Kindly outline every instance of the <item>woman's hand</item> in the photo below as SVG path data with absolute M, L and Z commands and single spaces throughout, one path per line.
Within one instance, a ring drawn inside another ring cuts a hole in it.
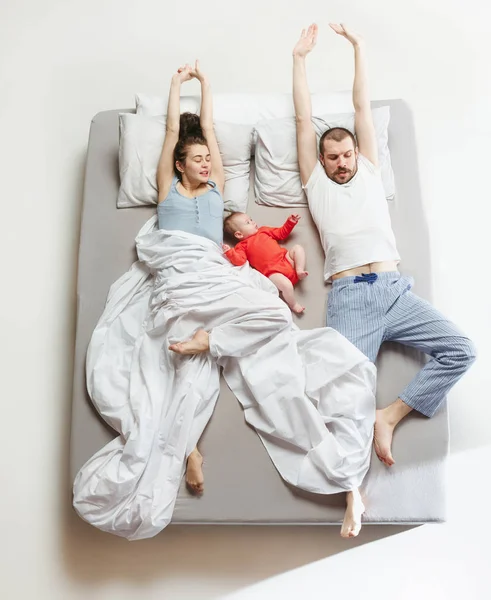
M 184 66 L 179 67 L 179 68 L 176 75 L 181 84 L 182 83 L 183 83 L 190 80 L 194 78 L 194 76 L 192 73 L 192 68 L 189 64 L 185 64 Z
M 191 69 L 191 75 L 192 77 L 197 79 L 200 83 L 203 83 L 206 79 L 206 77 L 202 71 L 201 72 L 199 61 L 200 60 L 196 59 L 194 69 Z
M 183 83 L 192 79 L 196 79 L 202 84 L 206 81 L 206 77 L 200 68 L 199 60 L 195 60 L 195 66 L 193 67 L 187 63 L 183 66 L 179 67 L 175 76 L 180 83 Z

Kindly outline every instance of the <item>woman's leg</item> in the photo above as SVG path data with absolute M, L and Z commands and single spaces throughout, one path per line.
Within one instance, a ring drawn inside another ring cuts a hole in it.
M 213 357 L 218 359 L 222 357 L 243 357 L 255 352 L 282 330 L 291 328 L 292 322 L 291 313 L 285 305 L 275 294 L 254 288 L 245 286 L 243 288 L 223 298 L 189 311 L 189 321 L 197 325 L 193 327 L 194 335 L 186 341 L 171 344 L 168 349 L 180 354 L 197 354 L 209 351 Z
M 202 494 L 204 490 L 204 478 L 202 468 L 203 462 L 203 458 L 196 446 L 188 457 L 186 465 L 186 484 L 191 491 L 196 494 Z
M 194 355 L 209 351 L 209 333 L 202 329 L 198 329 L 190 341 L 176 343 L 169 346 L 170 350 L 179 354 L 188 355 Z

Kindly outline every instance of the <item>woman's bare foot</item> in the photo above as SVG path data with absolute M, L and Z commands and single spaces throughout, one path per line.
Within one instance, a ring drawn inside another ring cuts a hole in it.
M 295 303 L 294 305 L 290 307 L 293 313 L 294 312 L 296 314 L 301 314 L 305 311 L 305 307 L 301 306 L 299 303 Z
M 347 505 L 341 531 L 341 537 L 348 538 L 356 537 L 359 533 L 361 529 L 361 518 L 365 510 L 365 508 L 359 490 L 357 489 L 347 493 Z
M 301 280 L 305 279 L 308 275 L 309 273 L 306 271 L 301 270 L 297 270 L 296 272 L 299 280 Z
M 209 334 L 204 330 L 200 328 L 189 341 L 176 343 L 169 346 L 170 350 L 179 354 L 190 355 L 200 354 L 209 350 Z
M 202 468 L 203 458 L 196 447 L 188 457 L 187 462 L 186 475 L 185 477 L 186 483 L 191 492 L 199 495 L 203 493 L 204 489 L 204 478 Z
M 376 416 L 374 430 L 374 448 L 379 460 L 388 466 L 392 466 L 395 462 L 391 453 L 391 446 L 395 424 L 389 419 L 385 409 L 376 410 Z

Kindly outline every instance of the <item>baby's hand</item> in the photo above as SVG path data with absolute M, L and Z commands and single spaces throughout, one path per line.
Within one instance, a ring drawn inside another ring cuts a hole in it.
M 301 217 L 297 214 L 293 214 L 291 215 L 287 218 L 297 224 Z
M 225 244 L 222 243 L 221 246 L 224 253 L 228 252 L 231 248 L 229 245 Z

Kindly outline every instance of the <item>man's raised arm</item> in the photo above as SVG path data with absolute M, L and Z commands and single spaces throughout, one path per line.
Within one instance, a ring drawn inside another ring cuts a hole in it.
M 337 34 L 345 38 L 353 45 L 355 60 L 355 72 L 353 88 L 353 102 L 355 110 L 355 130 L 360 153 L 367 158 L 376 166 L 378 165 L 378 155 L 376 138 L 371 111 L 367 70 L 365 47 L 364 41 L 361 36 L 352 31 L 342 24 L 335 24 L 331 23 L 330 26 Z
M 311 100 L 307 80 L 305 60 L 306 56 L 315 46 L 318 30 L 317 25 L 313 24 L 307 30 L 303 29 L 300 38 L 293 51 L 293 97 L 296 120 L 296 128 L 298 159 L 302 184 L 306 185 L 316 165 L 318 155 L 316 134 L 311 120 L 312 114 Z

